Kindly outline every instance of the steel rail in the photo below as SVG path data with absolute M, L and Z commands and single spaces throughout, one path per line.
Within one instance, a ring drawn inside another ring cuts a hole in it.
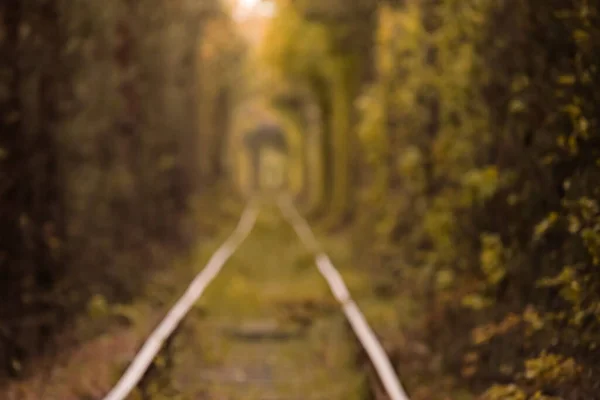
M 213 255 L 203 270 L 193 280 L 183 295 L 170 310 L 154 331 L 150 335 L 114 388 L 107 394 L 104 400 L 124 400 L 138 384 L 164 344 L 200 297 L 208 285 L 219 273 L 226 262 L 253 229 L 257 218 L 258 210 L 252 202 L 245 209 L 235 230 Z
M 282 213 L 295 230 L 299 238 L 314 255 L 316 264 L 320 272 L 327 282 L 334 296 L 340 304 L 346 317 L 359 341 L 367 353 L 385 389 L 391 400 L 410 400 L 403 387 L 385 351 L 357 305 L 351 297 L 341 275 L 334 266 L 329 258 L 320 247 L 316 238 L 305 219 L 300 214 L 288 197 L 279 197 L 278 204 Z

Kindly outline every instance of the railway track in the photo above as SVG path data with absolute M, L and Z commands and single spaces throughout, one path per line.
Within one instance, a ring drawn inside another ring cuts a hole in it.
M 289 198 L 279 197 L 277 205 L 283 219 L 281 223 L 287 231 L 286 249 L 270 249 L 270 242 L 257 242 L 251 249 L 265 249 L 244 254 L 244 240 L 260 240 L 261 234 L 253 232 L 259 213 L 259 203 L 251 202 L 245 209 L 235 230 L 213 255 L 205 267 L 192 281 L 185 292 L 150 335 L 112 390 L 105 396 L 103 400 L 126 400 L 144 378 L 163 348 L 173 346 L 180 357 L 172 372 L 161 378 L 169 383 L 161 398 L 203 399 L 254 399 L 258 400 L 279 399 L 362 399 L 365 381 L 359 376 L 334 370 L 339 366 L 353 363 L 355 350 L 347 344 L 353 342 L 347 335 L 353 334 L 369 358 L 382 384 L 391 400 L 409 400 L 382 347 L 349 292 L 340 274 L 323 251 L 305 219 L 299 213 Z M 301 284 L 299 275 L 287 275 L 280 272 L 294 262 L 293 255 L 299 252 L 299 238 L 326 284 L 319 288 L 313 283 L 308 284 L 322 298 L 333 295 L 338 305 L 333 302 L 321 317 L 302 320 L 301 315 L 294 324 L 283 324 L 272 318 L 273 310 L 269 309 L 255 316 L 245 308 L 244 302 L 219 300 L 223 305 L 215 317 L 192 321 L 196 316 L 190 313 L 212 281 L 220 275 L 228 274 L 228 287 L 235 286 L 236 277 L 245 272 L 236 270 L 233 274 L 222 267 L 233 256 L 242 265 L 264 262 L 266 267 L 260 269 L 260 275 L 249 269 L 245 273 L 262 286 L 261 293 L 248 293 L 248 297 L 268 296 L 269 291 Z M 275 275 L 284 282 L 270 280 Z M 263 257 L 270 257 L 270 262 L 262 261 Z M 351 326 L 353 333 L 348 332 L 347 323 Z

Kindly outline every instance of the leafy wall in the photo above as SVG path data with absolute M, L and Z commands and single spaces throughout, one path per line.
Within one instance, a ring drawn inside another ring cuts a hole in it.
M 557 396 L 561 398 L 593 398 L 598 389 L 597 348 L 600 317 L 598 310 L 598 208 L 599 192 L 598 70 L 599 20 L 597 5 L 584 1 L 535 2 L 447 1 L 412 2 L 381 8 L 376 40 L 378 76 L 361 100 L 363 117 L 361 134 L 369 159 L 370 186 L 364 192 L 362 206 L 372 211 L 361 222 L 360 248 L 365 248 L 364 226 L 371 227 L 372 257 L 379 258 L 380 274 L 396 269 L 409 278 L 408 267 L 428 285 L 421 293 L 423 301 L 430 296 L 428 331 L 430 341 L 445 357 L 445 365 L 482 390 L 496 384 L 488 398 L 525 398 L 520 396 Z
M 198 93 L 196 82 L 204 72 L 198 59 L 198 44 L 209 39 L 200 28 L 216 18 L 219 9 L 218 2 L 154 1 L 139 3 L 125 0 L 109 2 L 58 0 L 6 0 L 0 4 L 0 268 L 3 300 L 0 310 L 0 360 L 2 373 L 21 374 L 24 359 L 53 348 L 51 338 L 84 310 L 91 298 L 125 302 L 138 293 L 147 277 L 159 265 L 165 264 L 175 252 L 185 250 L 196 234 L 189 206 L 196 195 L 202 195 L 219 170 L 205 172 L 198 160 L 215 154 L 200 146 L 200 139 L 224 133 L 213 126 L 218 123 L 197 118 L 207 96 Z M 226 97 L 217 104 L 218 112 L 226 113 L 231 103 Z M 227 86 L 225 73 L 213 79 Z
M 336 220 L 353 213 L 356 260 L 361 265 L 369 265 L 375 277 L 400 294 L 408 290 L 424 309 L 423 318 L 413 324 L 442 358 L 445 369 L 491 399 L 556 397 L 574 399 L 595 398 L 598 388 L 599 283 L 600 201 L 599 70 L 600 23 L 597 3 L 585 0 L 521 1 L 408 0 L 404 1 L 336 3 L 280 2 L 281 12 L 274 22 L 266 60 L 289 81 L 303 81 L 312 90 L 322 117 L 322 157 L 325 161 L 322 202 Z

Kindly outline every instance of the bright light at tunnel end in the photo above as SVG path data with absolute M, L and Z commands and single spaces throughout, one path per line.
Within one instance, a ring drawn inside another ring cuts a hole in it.
M 237 20 L 241 20 L 249 18 L 254 16 L 265 17 L 271 17 L 275 12 L 276 5 L 274 1 L 270 0 L 237 0 L 235 8 L 233 17 Z

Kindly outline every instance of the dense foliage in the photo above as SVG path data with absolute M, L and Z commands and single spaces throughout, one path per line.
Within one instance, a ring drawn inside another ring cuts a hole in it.
M 138 291 L 154 267 L 166 261 L 174 248 L 185 249 L 195 234 L 190 215 L 192 199 L 220 174 L 219 145 L 214 137 L 223 137 L 232 97 L 228 95 L 234 73 L 224 66 L 236 66 L 230 60 L 242 51 L 228 20 L 217 2 L 157 1 L 135 2 L 123 0 L 109 2 L 61 0 L 8 0 L 0 2 L 0 269 L 3 300 L 0 310 L 0 373 L 20 374 L 23 359 L 52 347 L 51 337 L 89 304 L 100 304 L 105 300 L 126 301 Z M 214 29 L 229 33 L 227 45 L 215 42 Z
M 353 174 L 351 158 L 356 154 L 357 140 L 355 127 L 356 113 L 353 107 L 353 100 L 358 94 L 360 84 L 368 74 L 370 33 L 372 26 L 374 4 L 370 1 L 357 1 L 349 8 L 342 2 L 331 2 L 325 5 L 315 1 L 309 1 L 298 4 L 286 0 L 279 3 L 279 11 L 267 34 L 263 55 L 268 64 L 275 66 L 283 79 L 294 83 L 290 90 L 295 91 L 295 96 L 286 95 L 296 99 L 295 106 L 309 136 L 309 106 L 301 106 L 302 102 L 310 101 L 317 105 L 320 122 L 320 141 L 307 140 L 307 152 L 316 152 L 322 160 L 320 179 L 312 184 L 318 185 L 321 203 L 320 211 L 334 224 L 347 220 L 352 211 L 353 197 L 352 190 Z
M 307 86 L 320 110 L 325 161 L 322 202 L 339 218 L 354 210 L 356 255 L 398 290 L 410 290 L 426 307 L 420 334 L 427 334 L 430 347 L 443 356 L 443 365 L 491 399 L 559 398 L 592 399 L 600 392 L 598 345 L 600 338 L 600 204 L 600 70 L 600 6 L 589 0 L 533 1 L 424 0 L 397 2 L 353 2 L 349 4 L 279 1 L 280 10 L 271 27 L 271 38 L 265 58 L 285 79 Z

